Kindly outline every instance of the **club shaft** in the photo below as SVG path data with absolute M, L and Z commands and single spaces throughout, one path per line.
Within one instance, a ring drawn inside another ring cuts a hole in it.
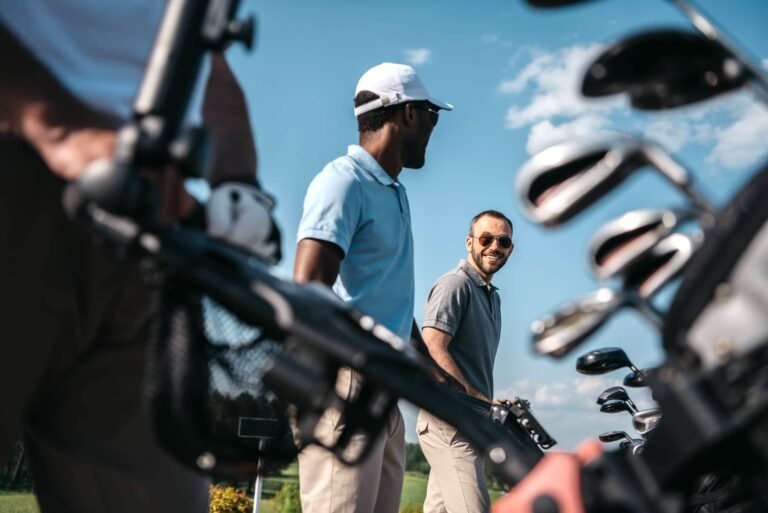
M 670 0 L 690 21 L 694 27 L 706 37 L 721 44 L 748 72 L 751 78 L 749 85 L 752 90 L 764 103 L 768 104 L 768 78 L 760 66 L 756 65 L 753 59 L 747 56 L 743 50 L 739 49 L 723 28 L 717 25 L 712 18 L 708 16 L 698 7 L 689 0 Z

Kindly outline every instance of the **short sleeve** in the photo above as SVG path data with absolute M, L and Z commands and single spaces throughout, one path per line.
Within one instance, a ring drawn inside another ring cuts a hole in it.
M 353 175 L 342 170 L 330 168 L 326 168 L 314 178 L 309 187 L 305 198 L 302 218 L 298 230 L 297 241 L 307 238 L 318 239 L 336 244 L 346 255 L 359 222 L 362 204 L 362 197 L 361 185 Z
M 454 274 L 441 277 L 432 288 L 427 299 L 422 327 L 430 327 L 439 329 L 454 336 L 460 324 L 469 296 L 466 286 L 466 282 L 459 276 Z

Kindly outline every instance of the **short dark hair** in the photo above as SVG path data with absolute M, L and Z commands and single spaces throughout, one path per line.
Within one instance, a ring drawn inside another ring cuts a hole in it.
M 514 234 L 514 229 L 512 221 L 506 216 L 502 213 L 498 211 L 494 210 L 486 210 L 479 213 L 473 217 L 469 224 L 469 236 L 473 236 L 473 229 L 476 222 L 481 218 L 487 216 L 492 217 L 506 221 L 510 228 L 510 235 Z
M 393 120 L 398 112 L 402 109 L 404 104 L 403 103 L 385 107 L 381 107 L 357 116 L 358 126 L 359 133 L 368 132 L 374 132 L 382 128 L 386 122 Z M 378 94 L 368 91 L 361 91 L 355 96 L 354 103 L 355 107 L 361 106 L 379 98 Z

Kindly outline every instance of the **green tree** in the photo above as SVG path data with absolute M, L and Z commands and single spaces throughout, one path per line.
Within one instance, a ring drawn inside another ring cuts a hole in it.
M 273 502 L 275 509 L 278 513 L 301 513 L 302 511 L 300 502 L 299 489 L 298 483 L 292 481 L 284 483 L 281 489 L 274 497 Z
M 424 456 L 418 443 L 408 443 L 406 446 L 406 456 L 405 467 L 406 471 L 417 472 L 425 475 L 429 474 L 430 468 L 429 464 Z

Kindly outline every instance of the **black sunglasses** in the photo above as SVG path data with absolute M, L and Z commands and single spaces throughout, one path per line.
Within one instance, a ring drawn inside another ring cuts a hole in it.
M 500 247 L 504 249 L 508 249 L 514 246 L 511 237 L 507 236 L 495 236 L 484 232 L 481 236 L 472 237 L 476 238 L 482 247 L 487 247 L 491 245 L 494 240 L 497 240 Z
M 434 108 L 430 105 L 420 104 L 414 103 L 413 105 L 415 108 L 429 112 L 430 116 L 430 120 L 432 127 L 436 127 L 439 117 L 439 109 Z

